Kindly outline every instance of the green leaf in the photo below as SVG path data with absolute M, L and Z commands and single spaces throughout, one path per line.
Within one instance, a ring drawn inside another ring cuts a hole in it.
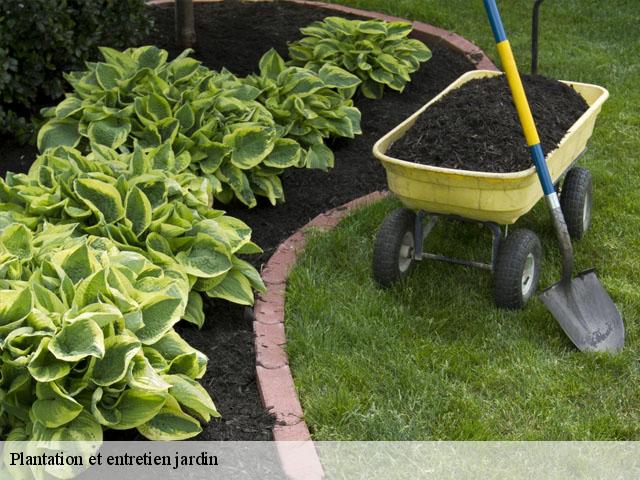
M 317 74 L 309 70 L 292 67 L 280 75 L 287 75 L 283 80 L 284 85 L 279 94 L 286 95 L 294 95 L 298 94 L 303 95 L 310 95 L 316 92 L 325 86 L 324 83 Z
M 254 299 L 252 288 L 248 279 L 238 270 L 232 269 L 226 275 L 223 281 L 216 286 L 206 291 L 207 296 L 214 298 L 221 298 L 231 302 L 243 305 L 253 305 Z
M 138 430 L 142 435 L 151 440 L 182 440 L 196 436 L 202 431 L 199 422 L 189 415 L 183 412 L 178 403 L 171 395 L 160 411 L 149 421 L 139 426 Z
M 128 136 L 131 130 L 131 122 L 127 119 L 112 117 L 108 117 L 101 120 L 95 121 L 90 124 L 87 130 L 87 136 L 91 142 L 104 145 L 110 148 L 115 149 L 119 147 L 126 142 Z
M 74 181 L 74 188 L 77 194 L 98 218 L 104 218 L 106 223 L 112 223 L 123 217 L 125 212 L 120 194 L 114 186 L 99 180 L 85 178 Z
M 63 361 L 57 359 L 48 349 L 50 338 L 47 337 L 42 339 L 36 351 L 33 355 L 28 365 L 29 372 L 34 379 L 40 382 L 49 382 L 63 378 L 67 376 L 71 370 L 71 365 Z
M 393 74 L 399 74 L 399 69 L 400 65 L 397 59 L 388 54 L 384 53 L 375 57 L 375 61 L 384 69 Z
M 264 160 L 264 165 L 276 168 L 286 168 L 295 166 L 299 163 L 302 151 L 302 150 L 298 142 L 292 139 L 286 138 L 280 138 L 275 141 L 275 144 L 273 150 Z
M 316 60 L 327 61 L 332 61 L 329 58 L 340 52 L 340 43 L 334 39 L 324 39 L 317 43 L 313 48 L 313 56 Z
M 384 85 L 377 83 L 371 79 L 367 79 L 362 83 L 360 88 L 362 93 L 366 98 L 375 99 L 382 98 Z
M 94 368 L 92 381 L 97 385 L 102 386 L 109 386 L 121 380 L 126 375 L 131 360 L 140 349 L 141 343 L 135 338 L 123 335 L 116 335 L 107 338 L 105 342 L 105 354 L 101 359 L 97 360 Z
M 162 409 L 168 396 L 164 393 L 158 392 L 153 392 L 137 389 L 127 389 L 121 395 L 116 406 L 117 409 L 120 413 L 120 421 L 116 424 L 109 427 L 118 430 L 123 430 L 137 427 L 151 421 Z
M 409 35 L 413 28 L 411 24 L 406 22 L 391 22 L 387 24 L 387 40 L 401 40 Z
M 230 135 L 225 136 L 224 143 L 230 145 L 232 149 L 231 162 L 237 167 L 241 169 L 249 169 L 254 167 L 261 163 L 264 158 L 271 152 L 274 146 L 273 137 L 273 132 L 268 130 L 261 126 L 245 126 L 237 129 Z
M 133 187 L 127 195 L 125 202 L 125 208 L 126 216 L 132 223 L 132 228 L 134 233 L 139 236 L 148 228 L 151 223 L 152 217 L 152 209 L 150 201 L 144 193 L 137 187 Z
M 171 385 L 169 392 L 180 404 L 198 415 L 204 422 L 209 422 L 211 416 L 217 417 L 220 416 L 211 398 L 205 389 L 195 381 L 183 375 L 166 375 L 162 378 Z
M 142 316 L 144 327 L 134 333 L 143 344 L 151 344 L 156 342 L 179 321 L 183 313 L 181 299 L 177 298 L 162 296 L 158 296 L 150 303 L 142 306 Z
M 394 83 L 394 78 L 395 80 L 394 74 L 388 71 L 381 68 L 377 68 L 372 70 L 369 74 L 371 79 L 378 83 L 381 83 L 390 86 Z
M 0 290 L 0 325 L 5 325 L 24 319 L 30 313 L 33 308 L 33 297 L 29 288 L 24 288 L 21 290 Z
M 185 102 L 175 113 L 175 117 L 180 123 L 180 130 L 185 131 L 193 127 L 195 122 L 195 117 L 194 112 L 189 103 L 190 102 Z
M 108 288 L 106 280 L 106 270 L 100 270 L 85 279 L 81 280 L 77 285 L 73 301 L 73 305 L 79 308 L 83 308 L 98 302 L 108 291 Z
M 105 396 L 105 391 L 101 387 L 97 387 L 91 396 L 91 411 L 95 419 L 102 425 L 109 427 L 116 425 L 121 421 L 121 414 L 119 410 L 113 407 L 112 403 L 113 401 L 110 397 L 109 392 Z
M 78 122 L 71 119 L 53 119 L 44 124 L 39 130 L 37 138 L 37 146 L 39 151 L 43 152 L 50 148 L 54 148 L 60 146 L 76 147 L 81 140 L 81 136 L 78 130 Z
M 152 345 L 153 349 L 159 353 L 165 359 L 173 364 L 181 359 L 189 358 L 195 362 L 189 370 L 195 369 L 195 371 L 189 373 L 190 378 L 199 378 L 204 374 L 207 361 L 206 356 L 192 347 L 172 329 L 159 340 L 159 341 Z M 187 374 L 185 370 L 179 372 L 173 371 L 170 373 L 183 373 Z
M 305 158 L 305 166 L 309 168 L 325 170 L 334 166 L 334 158 L 332 150 L 323 144 L 315 144 L 310 147 Z
M 216 277 L 225 273 L 232 267 L 229 253 L 223 244 L 206 235 L 199 234 L 189 252 L 179 252 L 176 258 L 184 268 L 187 274 L 202 278 L 209 278 Z
M 86 411 L 81 411 L 73 420 L 55 429 L 49 429 L 36 425 L 32 439 L 33 441 L 64 442 L 85 442 L 84 445 L 87 446 L 89 442 L 102 442 L 102 428 L 92 415 Z
M 318 72 L 321 78 L 327 86 L 338 88 L 350 88 L 359 85 L 361 82 L 359 78 L 343 69 L 331 64 L 327 63 Z
M 68 307 L 63 302 L 55 293 L 41 285 L 39 282 L 33 282 L 31 285 L 37 304 L 46 311 L 52 313 L 64 314 Z
M 99 50 L 106 62 L 112 65 L 121 67 L 125 70 L 130 70 L 135 68 L 135 63 L 130 55 L 108 47 L 99 47 Z
M 106 90 L 113 89 L 118 87 L 118 82 L 122 77 L 123 72 L 118 67 L 104 63 L 98 63 L 95 70 L 97 83 L 101 86 Z
M 166 61 L 168 54 L 165 50 L 162 50 L 154 46 L 144 46 L 134 50 L 133 54 L 133 58 L 137 61 L 140 68 L 147 68 L 154 69 L 164 64 Z
M 170 63 L 169 70 L 173 75 L 174 82 L 185 81 L 192 77 L 197 70 L 200 65 L 200 62 L 192 58 L 184 57 L 186 58 L 180 58 L 175 60 Z
M 203 302 L 201 297 L 199 293 L 194 291 L 190 291 L 189 293 L 187 306 L 183 318 L 184 320 L 194 324 L 200 328 L 203 326 L 205 319 L 203 308 Z
M 147 111 L 148 113 L 154 120 L 159 121 L 172 116 L 171 108 L 169 104 L 166 99 L 157 94 L 153 93 L 145 98 Z
M 30 230 L 24 225 L 16 223 L 11 225 L 0 231 L 0 245 L 4 247 L 8 253 L 17 257 L 21 260 L 29 260 L 33 254 L 33 245 L 32 247 L 33 236 Z
M 256 174 L 251 176 L 251 181 L 252 187 L 257 195 L 261 195 L 267 197 L 272 205 L 276 205 L 277 201 L 284 201 L 284 194 L 281 182 L 277 175 L 262 175 Z
M 130 366 L 130 370 L 128 374 L 128 383 L 132 388 L 136 388 L 148 391 L 159 392 L 166 392 L 170 385 L 162 379 L 157 370 L 162 371 L 167 365 L 162 365 L 159 369 L 156 364 L 152 364 L 147 357 L 149 350 L 144 349 L 144 353 L 139 353 L 133 358 Z M 151 360 L 158 360 L 155 357 Z
M 250 208 L 253 208 L 256 204 L 256 200 L 251 188 L 248 178 L 241 169 L 238 168 L 231 164 L 223 164 L 216 173 L 216 176 L 229 185 L 238 199 Z
M 204 173 L 211 174 L 216 172 L 229 152 L 230 148 L 225 145 L 225 144 L 217 142 L 210 142 L 201 148 L 202 152 L 207 156 L 199 163 L 200 167 Z
M 387 35 L 387 30 L 386 23 L 382 21 L 376 20 L 371 20 L 369 21 L 361 21 L 357 26 L 357 30 L 358 32 L 370 35 Z
M 93 273 L 92 266 L 93 264 L 89 255 L 89 250 L 87 244 L 83 243 L 76 248 L 66 256 L 62 262 L 61 267 L 72 281 L 75 284 L 88 277 Z
M 67 394 L 54 382 L 50 382 L 37 389 L 38 399 L 32 404 L 32 411 L 35 419 L 47 428 L 57 428 L 72 421 L 82 412 L 83 408 L 77 401 Z
M 234 269 L 238 271 L 248 279 L 252 287 L 256 290 L 260 292 L 266 291 L 266 287 L 259 272 L 249 263 L 246 261 L 236 257 L 233 260 Z
M 429 60 L 432 56 L 432 52 L 425 44 L 420 41 L 416 39 L 408 39 L 403 43 L 403 47 L 410 49 L 414 58 L 421 62 L 425 62 Z
M 64 119 L 82 110 L 83 106 L 82 101 L 76 97 L 72 96 L 66 98 L 55 107 L 55 114 L 56 118 L 60 119 Z
M 258 254 L 263 253 L 263 250 L 256 244 L 252 242 L 247 242 L 246 244 L 242 245 L 243 246 L 234 253 L 239 254 L 246 254 L 244 255 Z
M 105 346 L 103 333 L 99 326 L 91 319 L 86 318 L 74 322 L 65 324 L 62 328 L 53 338 L 49 345 L 49 349 L 57 359 L 69 362 L 76 362 L 81 360 L 88 356 L 102 358 L 105 353 Z
M 259 66 L 260 72 L 262 76 L 273 80 L 277 79 L 278 75 L 285 69 L 285 62 L 275 49 L 271 48 L 269 51 L 262 56 L 259 62 Z

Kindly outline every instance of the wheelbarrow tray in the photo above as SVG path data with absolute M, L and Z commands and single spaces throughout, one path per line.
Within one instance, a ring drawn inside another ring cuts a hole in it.
M 391 145 L 405 134 L 428 108 L 447 94 L 470 80 L 496 76 L 503 73 L 489 70 L 474 70 L 462 75 L 428 103 L 376 142 L 373 148 L 374 156 L 381 161 L 386 171 L 389 190 L 395 194 L 407 208 L 445 215 L 454 215 L 478 221 L 493 222 L 504 225 L 512 224 L 521 216 L 529 212 L 543 195 L 534 167 L 514 173 L 493 173 L 445 168 L 413 163 L 385 155 Z M 609 94 L 607 90 L 599 86 L 575 82 L 562 82 L 572 87 L 583 97 L 589 106 L 588 110 L 570 127 L 556 149 L 547 154 L 546 159 L 554 184 L 565 173 L 584 150 L 594 128 L 596 118 Z

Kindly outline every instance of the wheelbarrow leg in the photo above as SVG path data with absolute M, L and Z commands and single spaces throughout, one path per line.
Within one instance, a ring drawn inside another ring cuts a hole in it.
M 424 219 L 427 215 L 426 211 L 419 210 L 416 214 L 414 236 L 416 240 L 416 244 L 414 250 L 414 260 L 421 260 L 424 252 L 424 242 L 436 224 L 439 218 L 437 215 L 429 215 L 429 219 L 426 225 L 423 224 Z
M 492 245 L 491 266 L 491 270 L 495 272 L 499 250 L 501 245 L 502 237 L 502 232 L 501 228 L 498 224 L 491 222 L 485 222 L 484 225 L 491 231 L 492 235 Z

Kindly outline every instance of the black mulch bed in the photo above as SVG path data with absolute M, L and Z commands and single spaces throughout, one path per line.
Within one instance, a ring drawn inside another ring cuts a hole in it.
M 384 171 L 371 154 L 373 143 L 382 135 L 419 108 L 461 74 L 474 68 L 465 58 L 439 45 L 430 45 L 434 57 L 412 76 L 412 81 L 403 94 L 388 93 L 380 100 L 356 99 L 357 106 L 361 109 L 363 134 L 352 140 L 341 140 L 332 143 L 336 158 L 336 167 L 328 172 L 305 170 L 288 171 L 282 176 L 287 202 L 274 208 L 264 201 L 250 211 L 239 205 L 226 206 L 227 213 L 245 221 L 254 229 L 253 238 L 266 252 L 249 259 L 259 268 L 270 256 L 280 242 L 319 213 L 360 196 L 386 187 Z M 268 440 L 272 438 L 273 419 L 265 413 L 262 407 L 256 384 L 252 325 L 241 307 L 209 301 L 206 306 L 207 321 L 201 332 L 185 324 L 179 328 L 181 334 L 190 344 L 204 352 L 209 358 L 209 366 L 203 384 L 211 393 L 222 416 L 205 427 L 198 440 Z M 245 75 L 255 70 L 262 54 L 272 46 L 286 56 L 286 43 L 299 37 L 299 28 L 333 13 L 323 10 L 303 7 L 287 3 L 244 3 L 228 0 L 223 3 L 194 4 L 198 45 L 194 56 L 213 69 L 227 68 L 238 75 Z M 8 170 L 25 172 L 37 153 L 34 147 L 17 147 L 11 139 L 0 139 L 0 175 Z M 173 7 L 152 7 L 151 12 L 156 22 L 155 30 L 145 42 L 169 50 L 172 57 L 179 53 L 173 46 Z M 108 432 L 108 438 L 121 440 L 139 438 L 134 432 Z
M 526 170 L 532 165 L 506 78 L 502 76 L 473 80 L 451 92 L 426 110 L 406 134 L 392 145 L 389 156 L 421 164 L 465 170 L 505 173 Z M 523 83 L 537 127 L 544 151 L 549 152 L 555 148 L 571 126 L 588 108 L 587 103 L 574 89 L 558 81 L 540 76 L 523 76 Z

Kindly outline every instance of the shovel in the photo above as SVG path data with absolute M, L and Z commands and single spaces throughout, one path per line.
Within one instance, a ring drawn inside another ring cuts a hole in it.
M 540 295 L 542 301 L 577 348 L 582 351 L 601 351 L 615 353 L 622 349 L 624 342 L 624 325 L 620 314 L 613 301 L 603 287 L 592 269 L 579 274 L 576 278 L 572 278 L 573 262 L 573 252 L 571 240 L 557 194 L 550 175 L 540 141 L 510 45 L 505 32 L 495 0 L 483 0 L 495 39 L 498 52 L 512 95 L 523 131 L 551 214 L 562 254 L 562 277 L 560 281 L 543 291 Z

